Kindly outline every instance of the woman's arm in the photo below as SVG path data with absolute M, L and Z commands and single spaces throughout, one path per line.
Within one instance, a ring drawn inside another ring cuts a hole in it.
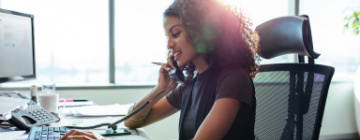
M 177 83 L 173 81 L 170 77 L 168 73 L 171 69 L 171 68 L 175 68 L 173 62 L 172 60 L 171 62 L 172 55 L 168 55 L 168 62 L 165 64 L 163 64 L 159 71 L 159 75 L 158 84 L 148 95 L 143 98 L 138 102 L 131 108 L 130 107 L 129 113 L 133 112 L 135 110 L 140 107 L 146 102 L 152 100 L 148 105 L 136 114 L 129 119 L 125 121 L 125 126 L 129 127 L 130 128 L 137 128 L 152 123 L 176 112 L 178 109 L 174 108 L 164 97 L 166 95 L 171 91 L 176 88 L 177 84 Z M 168 89 L 159 95 L 156 95 L 161 92 L 165 89 Z M 157 96 L 155 99 L 153 97 Z
M 241 102 L 235 99 L 231 98 L 221 98 L 217 100 L 216 100 L 212 108 L 207 116 L 199 128 L 194 138 L 194 140 L 200 140 L 207 139 L 218 140 L 223 139 L 223 138 L 227 133 L 231 127 L 241 106 Z
M 125 126 L 131 128 L 139 128 L 157 121 L 169 116 L 173 114 L 178 111 L 178 109 L 172 106 L 167 100 L 164 96 L 170 91 L 166 91 L 159 96 L 150 103 L 142 110 L 129 119 L 125 121 Z M 153 94 L 156 94 L 162 90 L 158 90 L 154 89 L 149 95 L 145 97 L 140 101 L 133 107 L 134 109 L 129 110 L 129 113 L 133 112 L 136 108 L 138 108 L 142 105 L 147 101 L 151 100 L 155 95 Z
M 153 106 L 148 117 L 143 122 L 141 127 L 145 126 L 163 119 L 169 116 L 170 116 L 180 110 L 176 108 L 171 105 L 166 98 L 167 97 L 163 97 L 162 99 Z

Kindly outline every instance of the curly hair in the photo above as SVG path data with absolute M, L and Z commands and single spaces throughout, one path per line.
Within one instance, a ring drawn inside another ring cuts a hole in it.
M 244 15 L 240 9 L 232 6 L 223 4 L 217 0 L 175 0 L 164 13 L 164 17 L 171 16 L 179 18 L 181 23 L 183 26 L 198 53 L 203 54 L 207 62 L 221 68 L 236 66 L 241 66 L 248 72 L 250 76 L 254 78 L 258 70 L 257 60 L 260 60 L 256 53 L 259 38 L 255 32 L 250 27 L 252 24 L 250 20 Z M 188 79 L 193 79 L 195 68 L 194 64 L 190 63 L 185 68 Z

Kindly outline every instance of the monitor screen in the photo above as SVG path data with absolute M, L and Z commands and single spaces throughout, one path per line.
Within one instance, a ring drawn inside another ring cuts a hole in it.
M 33 15 L 18 12 L 2 9 L 0 9 L 0 83 L 11 81 L 25 80 L 34 78 L 36 77 L 35 66 L 35 55 L 34 38 Z

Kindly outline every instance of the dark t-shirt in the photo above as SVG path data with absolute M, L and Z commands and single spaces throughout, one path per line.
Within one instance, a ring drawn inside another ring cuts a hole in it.
M 181 110 L 179 126 L 179 139 L 192 139 L 203 121 L 211 109 L 216 100 L 222 98 L 233 98 L 238 100 L 242 103 L 235 120 L 232 126 L 223 139 L 235 139 L 254 140 L 254 134 L 255 114 L 256 104 L 255 93 L 252 80 L 248 74 L 244 69 L 239 67 L 233 68 L 228 68 L 221 70 L 215 68 L 215 67 L 211 67 L 201 74 L 199 74 L 193 79 L 191 83 L 185 86 L 179 86 L 166 96 L 167 99 L 171 105 Z

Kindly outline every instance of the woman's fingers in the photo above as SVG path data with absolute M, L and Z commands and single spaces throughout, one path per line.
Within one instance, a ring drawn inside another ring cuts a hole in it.
M 63 140 L 68 140 L 73 139 L 84 140 L 101 139 L 106 139 L 100 135 L 90 131 L 74 130 L 72 130 L 69 132 L 60 139 Z
M 68 137 L 69 136 L 77 132 L 77 130 L 72 130 L 70 131 L 63 136 L 60 140 L 66 140 Z
M 171 60 L 172 55 L 169 55 L 167 59 L 167 63 L 163 64 L 160 72 L 166 72 L 170 71 L 170 70 L 175 68 L 173 64 L 172 58 Z
M 167 63 L 168 67 L 172 68 L 170 69 L 175 69 L 174 62 L 172 60 L 173 56 L 174 55 L 170 54 L 167 59 Z
M 93 140 L 93 139 L 87 136 L 81 135 L 76 135 L 72 136 L 69 136 L 68 139 L 75 140 Z
M 172 69 L 167 65 L 169 64 L 163 64 L 162 67 L 165 71 L 166 69 L 166 72 L 170 71 Z

